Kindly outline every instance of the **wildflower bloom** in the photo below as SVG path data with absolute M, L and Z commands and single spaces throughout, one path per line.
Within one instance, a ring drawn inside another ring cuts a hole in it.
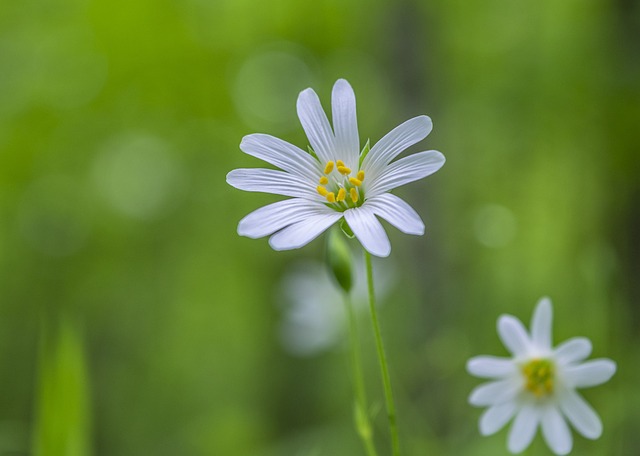
M 281 169 L 236 169 L 227 174 L 227 183 L 241 190 L 270 193 L 293 197 L 263 207 L 251 213 L 240 221 L 237 232 L 241 235 L 256 238 L 272 235 L 269 242 L 276 251 L 303 247 L 343 217 L 357 238 L 371 254 L 383 257 L 390 254 L 389 239 L 376 216 L 381 217 L 403 232 L 416 235 L 424 235 L 424 225 L 418 214 L 403 200 L 388 192 L 395 188 L 425 177 L 437 171 L 444 163 L 444 156 L 438 151 L 421 152 L 393 161 L 402 152 L 428 135 L 433 127 L 428 116 L 418 116 L 403 123 L 385 136 L 367 152 L 367 147 L 361 155 L 357 123 L 355 95 L 348 81 L 341 79 L 335 83 L 332 93 L 332 128 L 316 93 L 310 88 L 301 92 L 297 101 L 297 112 L 313 151 L 307 152 L 282 140 L 266 134 L 252 134 L 243 138 L 240 147 L 243 152 L 265 161 Z
M 501 316 L 498 321 L 498 333 L 505 346 L 512 354 L 513 358 L 501 358 L 490 356 L 480 356 L 469 359 L 467 369 L 472 375 L 493 380 L 474 389 L 469 398 L 471 405 L 488 407 L 480 419 L 479 428 L 482 435 L 490 435 L 498 431 L 515 416 L 508 438 L 508 450 L 513 453 L 519 453 L 528 447 L 540 424 L 546 443 L 555 454 L 561 455 L 568 454 L 572 447 L 572 436 L 567 421 L 583 436 L 590 439 L 596 439 L 602 434 L 602 424 L 598 415 L 584 399 L 576 392 L 576 388 L 596 386 L 609 380 L 615 372 L 616 364 L 607 358 L 581 362 L 591 354 L 591 344 L 589 339 L 580 337 L 572 338 L 553 349 L 551 335 L 552 313 L 551 301 L 547 298 L 542 298 L 537 305 L 532 318 L 530 335 L 518 318 L 508 315 Z

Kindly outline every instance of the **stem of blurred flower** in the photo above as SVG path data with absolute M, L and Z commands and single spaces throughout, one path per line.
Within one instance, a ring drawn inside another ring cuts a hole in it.
M 367 404 L 365 387 L 360 354 L 361 350 L 356 318 L 351 299 L 350 293 L 344 291 L 343 296 L 350 327 L 351 359 L 353 382 L 356 397 L 356 401 L 354 405 L 354 420 L 357 431 L 362 441 L 368 456 L 377 456 L 377 454 L 373 440 L 373 432 L 369 416 L 369 409 Z
M 396 414 L 391 385 L 388 367 L 378 320 L 375 299 L 373 276 L 373 272 L 371 260 L 371 255 L 366 250 L 364 251 L 366 266 L 369 301 L 372 323 L 374 331 L 378 356 L 380 365 L 384 388 L 387 412 L 393 452 L 393 456 L 400 456 L 400 447 L 396 419 Z

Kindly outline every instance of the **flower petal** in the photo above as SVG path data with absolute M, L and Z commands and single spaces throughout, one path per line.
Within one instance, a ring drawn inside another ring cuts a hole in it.
M 545 409 L 542 418 L 542 429 L 545 440 L 550 449 L 557 455 L 564 455 L 569 453 L 572 448 L 572 436 L 568 426 L 564 418 L 555 406 L 550 406 Z
M 308 153 L 293 145 L 276 137 L 264 134 L 252 134 L 244 137 L 241 142 L 240 148 L 243 152 L 272 164 L 292 174 L 295 174 L 303 178 L 315 181 L 322 172 L 320 165 L 317 160 Z
M 252 238 L 260 238 L 271 234 L 287 226 L 298 222 L 312 215 L 316 215 L 322 212 L 333 212 L 331 209 L 320 203 L 313 202 L 300 198 L 293 198 L 267 205 L 256 210 L 247 215 L 239 222 L 238 229 L 238 234 Z
M 328 120 L 317 95 L 313 89 L 309 88 L 300 93 L 297 102 L 297 110 L 299 118 L 311 145 L 318 157 L 325 163 L 331 160 L 335 160 L 334 154 L 335 148 L 335 142 L 334 135 Z
M 336 148 L 335 155 L 337 159 L 342 159 L 349 168 L 358 170 L 359 166 L 359 156 L 360 150 L 357 121 L 355 95 L 352 88 L 347 81 L 343 79 L 339 79 L 333 86 L 332 97 L 332 114 L 333 126 L 335 134 L 335 144 Z
M 575 337 L 564 342 L 555 348 L 554 354 L 557 361 L 562 364 L 568 364 L 586 359 L 591 353 L 592 349 L 591 341 L 587 338 L 581 337 Z
M 482 415 L 479 422 L 479 429 L 481 434 L 485 436 L 491 435 L 497 432 L 504 427 L 509 420 L 515 415 L 518 407 L 516 401 L 510 401 L 489 407 Z
M 560 408 L 576 430 L 585 437 L 591 439 L 597 439 L 602 434 L 602 423 L 598 415 L 593 409 L 579 394 L 572 390 L 565 390 L 559 397 L 559 404 Z
M 378 216 L 384 219 L 405 234 L 424 235 L 424 224 L 420 217 L 412 207 L 400 198 L 389 193 L 385 193 L 366 200 L 365 205 L 372 208 L 374 213 Z
M 269 193 L 287 196 L 298 197 L 302 197 L 320 202 L 324 200 L 316 191 L 314 187 L 299 177 L 282 171 L 267 169 L 246 169 L 236 169 L 228 173 L 226 179 L 229 184 L 238 189 L 247 191 Z
M 516 417 L 509 433 L 508 440 L 508 448 L 511 453 L 520 453 L 529 446 L 535 434 L 540 418 L 540 410 L 536 407 L 527 403 L 521 408 Z
M 442 167 L 445 162 L 445 158 L 439 151 L 430 151 L 417 153 L 403 158 L 389 165 L 377 176 L 370 178 L 367 176 L 369 186 L 364 188 L 368 197 L 372 197 L 406 184 L 423 178 L 435 172 Z
M 614 374 L 616 370 L 616 363 L 609 359 L 596 359 L 582 364 L 570 366 L 566 366 L 563 371 L 563 377 L 568 384 L 575 388 L 582 388 L 595 386 L 607 382 Z
M 467 371 L 472 375 L 483 378 L 496 378 L 505 377 L 516 372 L 516 365 L 510 358 L 502 358 L 491 356 L 478 356 L 470 359 L 467 363 Z
M 319 211 L 318 213 L 309 216 L 303 220 L 288 226 L 279 231 L 270 238 L 269 243 L 274 250 L 287 250 L 299 248 L 304 246 L 310 242 L 341 218 L 342 214 L 338 212 L 332 211 L 323 213 Z
M 544 296 L 538 303 L 533 314 L 531 324 L 531 339 L 534 346 L 538 349 L 546 352 L 550 350 L 552 337 L 551 331 L 552 319 L 552 307 L 550 299 Z
M 531 345 L 527 332 L 520 320 L 510 315 L 502 315 L 498 321 L 498 332 L 501 339 L 506 348 L 515 356 L 522 356 L 529 352 Z
M 475 388 L 471 393 L 469 397 L 469 404 L 476 406 L 488 406 L 500 404 L 514 399 L 523 386 L 512 378 L 485 383 Z
M 357 238 L 366 250 L 373 255 L 380 257 L 385 257 L 389 255 L 391 248 L 389 240 L 384 229 L 374 214 L 371 208 L 364 206 L 357 208 L 349 209 L 344 212 L 344 216 L 351 229 Z
M 418 116 L 407 121 L 395 128 L 376 143 L 365 158 L 362 165 L 362 169 L 372 178 L 377 177 L 394 158 L 409 147 L 424 139 L 430 132 L 432 128 L 432 124 L 431 119 L 427 116 Z

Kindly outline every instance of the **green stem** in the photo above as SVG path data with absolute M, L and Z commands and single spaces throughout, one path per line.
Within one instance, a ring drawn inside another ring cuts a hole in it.
M 400 456 L 400 447 L 396 419 L 396 414 L 391 385 L 388 367 L 378 320 L 375 299 L 371 258 L 370 254 L 365 249 L 365 258 L 367 274 L 369 301 L 371 316 L 376 342 L 377 350 L 382 377 L 385 395 L 387 412 L 393 452 L 393 456 Z
M 369 409 L 367 404 L 365 387 L 360 354 L 361 350 L 356 318 L 353 308 L 349 293 L 344 293 L 344 300 L 350 327 L 351 357 L 351 363 L 353 371 L 353 384 L 356 397 L 356 401 L 354 413 L 354 420 L 357 431 L 362 441 L 368 456 L 377 456 L 377 454 L 373 440 L 373 432 L 369 417 Z

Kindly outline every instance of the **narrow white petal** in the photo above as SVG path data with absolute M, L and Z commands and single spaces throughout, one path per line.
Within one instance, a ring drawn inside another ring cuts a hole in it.
M 397 127 L 387 134 L 372 147 L 369 153 L 364 159 L 362 169 L 373 178 L 378 176 L 381 171 L 399 154 L 411 146 L 425 138 L 430 132 L 432 128 L 432 124 L 431 119 L 427 116 L 418 116 L 407 121 Z
M 297 102 L 297 110 L 299 118 L 311 145 L 318 157 L 325 163 L 331 160 L 335 160 L 334 154 L 335 148 L 334 139 L 334 135 L 328 120 L 317 95 L 313 89 L 308 88 L 300 93 Z
M 470 359 L 467 363 L 467 371 L 472 375 L 483 378 L 499 378 L 508 376 L 516 372 L 517 370 L 516 366 L 512 359 L 506 358 L 502 358 L 491 356 L 478 356 Z
M 385 220 L 404 233 L 416 235 L 424 235 L 424 224 L 420 217 L 414 209 L 402 199 L 390 193 L 385 193 L 366 200 L 365 205 L 372 208 L 374 213 Z
M 614 374 L 616 370 L 616 363 L 609 359 L 596 359 L 578 365 L 566 366 L 563 370 L 563 378 L 569 385 L 575 388 L 582 388 L 595 386 L 607 382 Z
M 479 422 L 479 429 L 481 434 L 485 436 L 494 434 L 504 427 L 507 423 L 515 414 L 518 408 L 516 401 L 509 401 L 507 402 L 489 407 L 482 415 Z
M 546 408 L 542 417 L 542 428 L 544 439 L 551 450 L 557 455 L 566 455 L 571 451 L 573 442 L 570 430 L 564 418 L 554 405 Z
M 368 197 L 372 197 L 406 184 L 423 178 L 435 172 L 442 167 L 445 162 L 445 158 L 439 151 L 428 151 L 414 154 L 403 158 L 387 166 L 379 175 L 367 180 L 365 190 Z
M 547 351 L 551 349 L 552 337 L 551 331 L 552 321 L 552 307 L 550 299 L 544 296 L 538 303 L 533 314 L 531 324 L 531 338 L 534 345 L 537 349 Z
M 238 227 L 238 234 L 252 238 L 260 238 L 271 234 L 287 226 L 298 222 L 312 215 L 316 215 L 323 212 L 333 212 L 331 209 L 320 203 L 313 202 L 300 198 L 294 198 L 267 205 L 256 210 L 249 214 L 240 221 Z
M 560 408 L 576 430 L 585 437 L 591 439 L 595 439 L 599 438 L 602 432 L 602 424 L 600 418 L 590 405 L 577 393 L 572 390 L 566 390 L 559 395 L 559 404 Z
M 476 406 L 488 406 L 500 404 L 514 399 L 523 386 L 513 379 L 506 379 L 491 382 L 480 385 L 473 390 L 469 397 L 469 404 Z
M 229 184 L 238 189 L 247 191 L 269 193 L 287 196 L 298 197 L 302 197 L 317 201 L 323 201 L 322 197 L 317 192 L 315 186 L 297 176 L 282 171 L 267 169 L 237 169 L 228 173 L 226 179 Z
M 508 449 L 513 453 L 520 453 L 529 446 L 535 435 L 540 418 L 540 411 L 537 407 L 527 404 L 522 407 L 518 413 L 510 430 L 508 438 Z
M 341 218 L 342 214 L 332 211 L 327 213 L 317 213 L 306 218 L 279 231 L 270 238 L 269 243 L 274 250 L 287 250 L 299 248 L 304 246 L 310 242 Z
M 357 121 L 355 95 L 352 88 L 348 82 L 343 79 L 339 79 L 334 85 L 332 93 L 332 116 L 335 135 L 335 142 L 336 150 L 335 155 L 337 159 L 342 159 L 348 167 L 358 170 L 359 166 L 359 154 L 360 150 Z
M 380 257 L 385 257 L 389 255 L 391 248 L 389 240 L 384 229 L 376 217 L 371 209 L 364 206 L 357 208 L 349 209 L 344 212 L 345 219 L 356 237 L 367 251 L 373 255 Z
M 252 134 L 244 137 L 241 142 L 240 148 L 243 152 L 272 164 L 290 173 L 315 181 L 321 173 L 320 165 L 317 160 L 308 153 L 293 145 L 276 137 L 264 134 Z
M 584 360 L 591 354 L 592 346 L 589 339 L 582 337 L 575 337 L 564 342 L 554 349 L 554 353 L 556 360 L 561 364 L 567 364 Z
M 506 348 L 515 356 L 521 356 L 527 354 L 531 348 L 531 344 L 526 330 L 520 320 L 510 315 L 502 315 L 498 321 L 498 332 L 501 339 Z

